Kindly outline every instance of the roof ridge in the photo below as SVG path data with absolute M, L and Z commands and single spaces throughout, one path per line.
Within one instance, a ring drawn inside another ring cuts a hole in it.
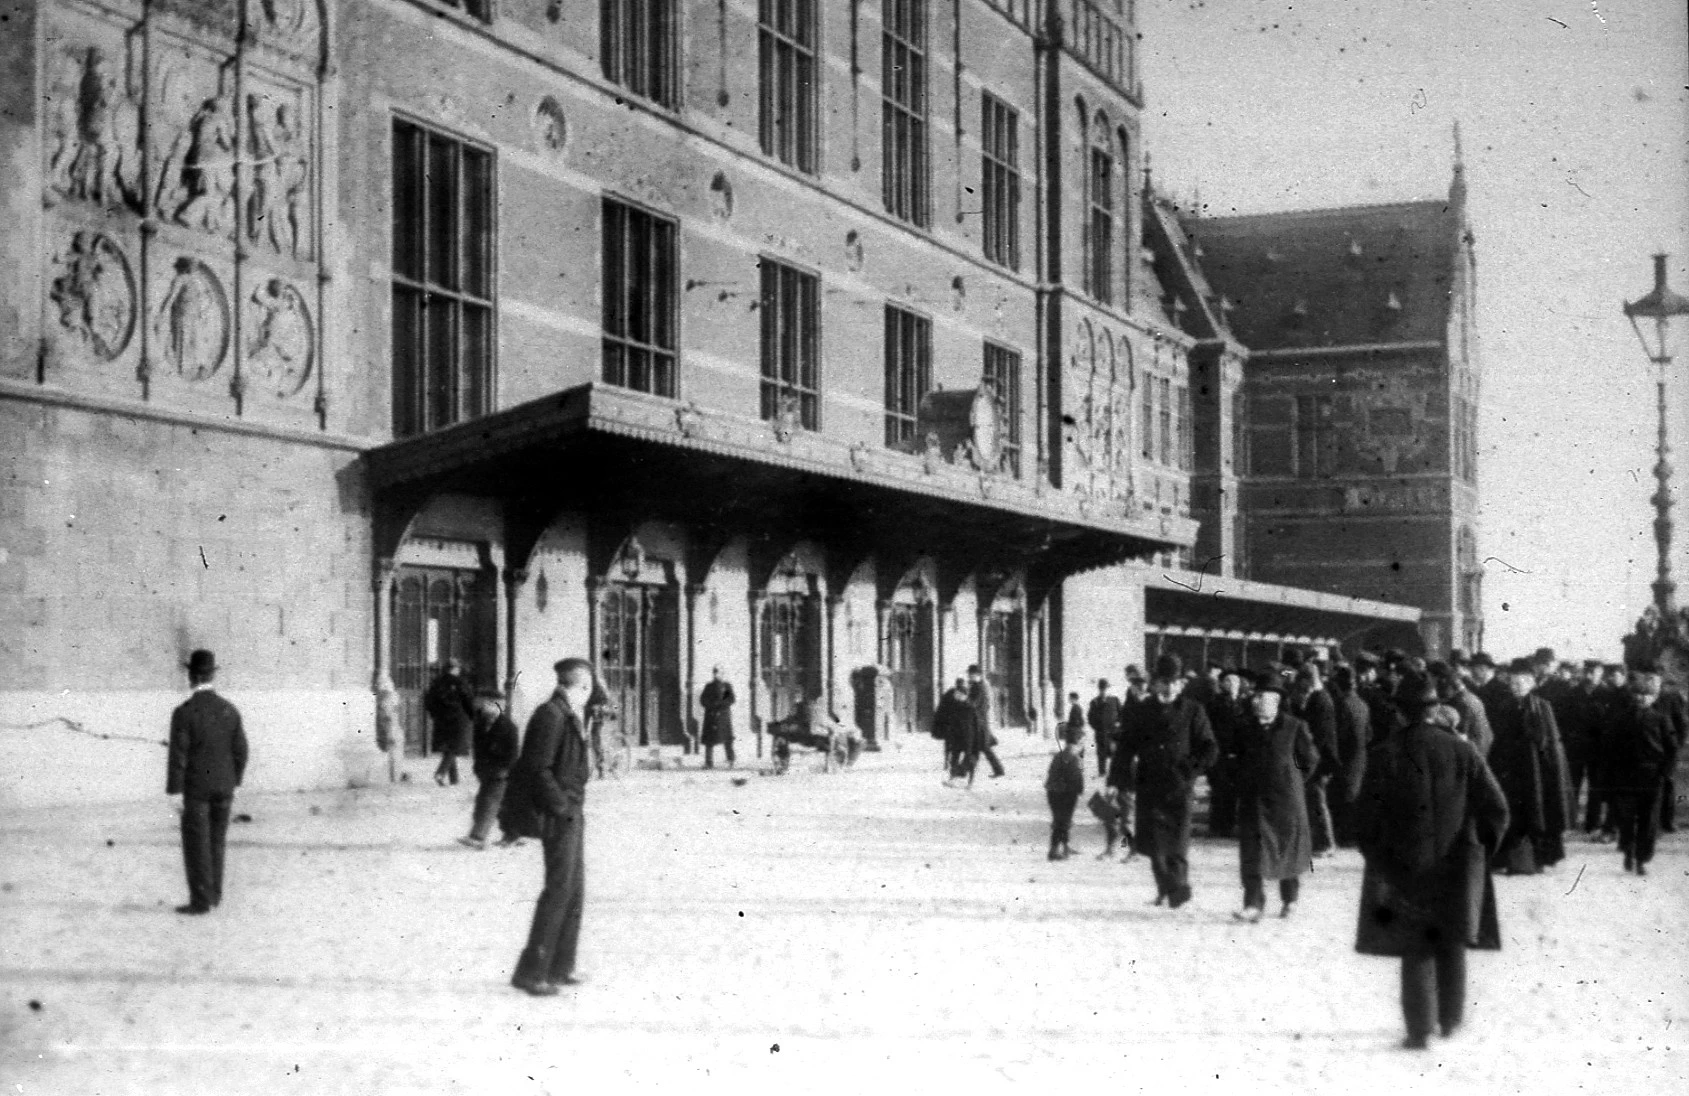
M 1255 213 L 1214 216 L 1202 215 L 1191 215 L 1190 221 L 1199 223 L 1204 222 L 1237 221 L 1292 217 L 1310 217 L 1342 213 L 1376 211 L 1417 207 L 1432 207 L 1451 208 L 1447 197 L 1438 197 L 1382 203 L 1366 203 L 1305 209 L 1293 209 Z

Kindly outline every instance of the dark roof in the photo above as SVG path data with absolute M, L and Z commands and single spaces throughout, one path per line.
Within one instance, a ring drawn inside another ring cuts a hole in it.
M 1222 314 L 1237 338 L 1251 350 L 1352 345 L 1444 339 L 1461 230 L 1460 213 L 1445 200 L 1215 218 L 1184 218 L 1183 226 L 1191 241 L 1191 253 L 1220 301 Z
M 1182 330 L 1201 339 L 1228 338 L 1231 333 L 1219 305 L 1219 299 L 1194 257 L 1192 244 L 1175 206 L 1167 198 L 1152 194 L 1143 201 L 1144 249 L 1152 257 L 1156 279 L 1162 290 L 1160 305 L 1165 314 L 1176 298 L 1179 306 L 1172 309 Z

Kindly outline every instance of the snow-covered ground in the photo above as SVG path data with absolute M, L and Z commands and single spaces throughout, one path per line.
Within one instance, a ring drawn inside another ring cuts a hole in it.
M 1689 841 L 1668 835 L 1648 879 L 1625 875 L 1612 848 L 1575 841 L 1569 860 L 1547 876 L 1498 880 L 1505 950 L 1472 956 L 1468 1030 L 1424 1053 L 1401 1052 L 1396 963 L 1352 952 L 1360 862 L 1352 852 L 1319 862 L 1293 920 L 1237 925 L 1236 846 L 1199 839 L 1193 851 L 1194 903 L 1176 912 L 1156 907 L 1146 864 L 1096 861 L 1102 835 L 1081 807 L 1075 860 L 1047 863 L 1042 742 L 1010 742 L 1009 776 L 964 791 L 941 786 L 937 743 L 921 739 L 841 773 L 639 772 L 589 789 L 587 904 L 581 960 L 590 982 L 555 999 L 530 999 L 507 986 L 542 876 L 538 845 L 475 852 L 460 847 L 474 786 L 393 785 L 371 791 L 238 797 L 253 821 L 232 827 L 224 908 L 202 919 L 172 913 L 184 896 L 173 801 L 0 814 L 0 1093 L 347 1093 L 696 1091 L 898 1093 L 1095 1083 L 1099 1091 L 1599 1093 L 1689 1092 Z

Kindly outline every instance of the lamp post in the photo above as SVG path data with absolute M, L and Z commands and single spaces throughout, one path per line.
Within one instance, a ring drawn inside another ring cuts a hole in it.
M 1663 621 L 1675 610 L 1675 582 L 1671 579 L 1670 552 L 1673 531 L 1670 510 L 1674 504 L 1670 484 L 1671 470 L 1667 429 L 1667 372 L 1672 359 L 1667 338 L 1670 318 L 1689 314 L 1689 299 L 1675 293 L 1667 285 L 1666 254 L 1654 254 L 1655 286 L 1651 292 L 1635 301 L 1624 303 L 1623 310 L 1637 334 L 1647 357 L 1657 368 L 1658 431 L 1654 472 L 1658 485 L 1652 501 L 1656 511 L 1654 529 L 1658 552 L 1657 577 L 1652 585 L 1655 608 Z M 1652 340 L 1646 328 L 1649 320 L 1653 329 Z

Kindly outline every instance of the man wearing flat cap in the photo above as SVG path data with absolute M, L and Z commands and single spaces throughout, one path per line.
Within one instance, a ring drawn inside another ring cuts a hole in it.
M 1193 791 L 1196 777 L 1213 765 L 1219 752 L 1207 715 L 1200 704 L 1181 695 L 1183 664 L 1176 655 L 1165 654 L 1156 659 L 1149 697 L 1124 708 L 1121 717 L 1121 732 L 1106 783 L 1124 793 L 1136 790 L 1136 850 L 1148 857 L 1157 888 L 1155 903 L 1177 908 L 1189 900 L 1188 865 Z
M 528 941 L 518 960 L 511 985 L 534 996 L 556 996 L 561 986 L 577 984 L 576 955 L 584 904 L 584 796 L 592 765 L 596 718 L 592 704 L 596 680 L 591 665 L 581 658 L 566 658 L 554 664 L 558 686 L 529 719 L 500 822 L 506 832 L 541 838 L 544 857 L 544 885 L 536 904 Z
M 194 650 L 185 665 L 193 695 L 172 713 L 168 758 L 167 795 L 182 794 L 181 839 L 190 901 L 175 910 L 184 915 L 203 915 L 221 903 L 223 886 L 225 841 L 234 789 L 241 784 L 248 757 L 248 747 L 237 707 L 214 692 L 213 683 L 217 668 L 214 653 L 206 649 Z

